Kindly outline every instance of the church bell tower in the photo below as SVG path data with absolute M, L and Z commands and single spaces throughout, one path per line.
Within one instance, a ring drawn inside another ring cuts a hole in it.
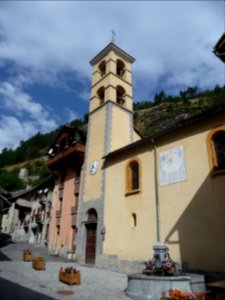
M 85 162 L 83 170 L 83 175 L 79 214 L 79 224 L 77 247 L 77 253 L 81 261 L 89 262 L 89 256 L 92 256 L 92 261 L 95 261 L 95 257 L 102 252 L 102 244 L 101 231 L 103 227 L 104 219 L 105 179 L 107 170 L 104 166 L 104 156 L 111 152 L 127 145 L 134 141 L 133 119 L 133 105 L 132 86 L 131 65 L 135 59 L 111 42 L 98 54 L 89 62 L 93 68 L 91 94 L 89 109 L 89 115 L 87 139 L 85 154 Z M 90 221 L 93 222 L 95 241 L 94 249 L 88 249 L 89 240 L 88 239 Z

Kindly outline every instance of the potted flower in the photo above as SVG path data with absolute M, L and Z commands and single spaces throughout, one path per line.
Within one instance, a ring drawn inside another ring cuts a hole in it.
M 197 293 L 187 292 L 183 292 L 177 289 L 174 289 L 169 291 L 170 298 L 168 299 L 175 300 L 205 300 L 205 293 Z
M 68 284 L 72 285 L 73 284 L 80 284 L 81 279 L 80 276 L 80 271 L 77 270 L 76 267 L 67 267 L 65 268 L 61 267 L 59 271 L 59 281 L 61 281 Z
M 29 248 L 25 248 L 23 251 L 23 260 L 26 261 L 32 261 L 32 252 Z
M 32 261 L 32 267 L 36 270 L 45 270 L 46 266 L 46 262 L 44 258 L 40 256 L 36 256 L 38 257 L 34 257 Z

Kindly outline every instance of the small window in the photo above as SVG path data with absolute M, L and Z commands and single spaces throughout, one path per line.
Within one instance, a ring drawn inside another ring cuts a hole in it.
M 127 194 L 139 192 L 140 190 L 140 164 L 139 159 L 133 159 L 127 164 L 126 173 L 126 182 L 127 188 L 126 186 L 127 192 L 126 190 Z
M 132 227 L 136 227 L 137 225 L 137 217 L 135 213 L 132 213 L 131 217 L 131 221 L 130 226 Z
M 209 133 L 207 141 L 209 158 L 211 173 L 215 175 L 220 174 L 221 174 L 221 170 L 224 175 L 225 169 L 225 126 L 220 127 L 213 130 Z

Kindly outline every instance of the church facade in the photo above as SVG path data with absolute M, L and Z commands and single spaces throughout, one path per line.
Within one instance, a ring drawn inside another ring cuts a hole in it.
M 133 129 L 133 114 L 132 77 L 131 66 L 135 59 L 111 42 L 96 56 L 90 62 L 93 68 L 88 128 L 84 163 L 82 168 L 76 240 L 76 259 L 80 262 L 109 268 L 126 270 L 135 265 L 140 269 L 144 260 L 152 258 L 153 253 L 152 248 L 155 243 L 164 243 L 169 249 L 171 258 L 189 270 L 202 270 L 212 272 L 220 272 L 224 270 L 225 264 L 221 258 L 225 250 L 225 237 L 224 233 L 225 223 L 225 203 L 224 199 L 225 191 L 225 106 L 215 108 L 208 112 L 186 120 L 177 124 L 176 128 L 171 128 L 154 136 L 144 139 Z

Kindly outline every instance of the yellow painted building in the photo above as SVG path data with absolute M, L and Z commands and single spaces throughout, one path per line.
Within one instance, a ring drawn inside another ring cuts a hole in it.
M 143 139 L 138 134 L 133 127 L 133 112 L 132 79 L 131 64 L 135 61 L 132 57 L 111 42 L 96 56 L 90 62 L 93 68 L 87 139 L 82 177 L 79 207 L 76 258 L 81 262 L 94 263 L 98 266 L 114 269 L 133 270 L 143 268 L 142 261 L 153 257 L 152 246 L 158 242 L 162 242 L 169 248 L 172 259 L 180 263 L 185 269 L 219 272 L 224 271 L 225 263 L 222 258 L 225 251 L 225 183 L 225 106 L 217 107 L 206 113 L 184 121 L 158 135 Z

